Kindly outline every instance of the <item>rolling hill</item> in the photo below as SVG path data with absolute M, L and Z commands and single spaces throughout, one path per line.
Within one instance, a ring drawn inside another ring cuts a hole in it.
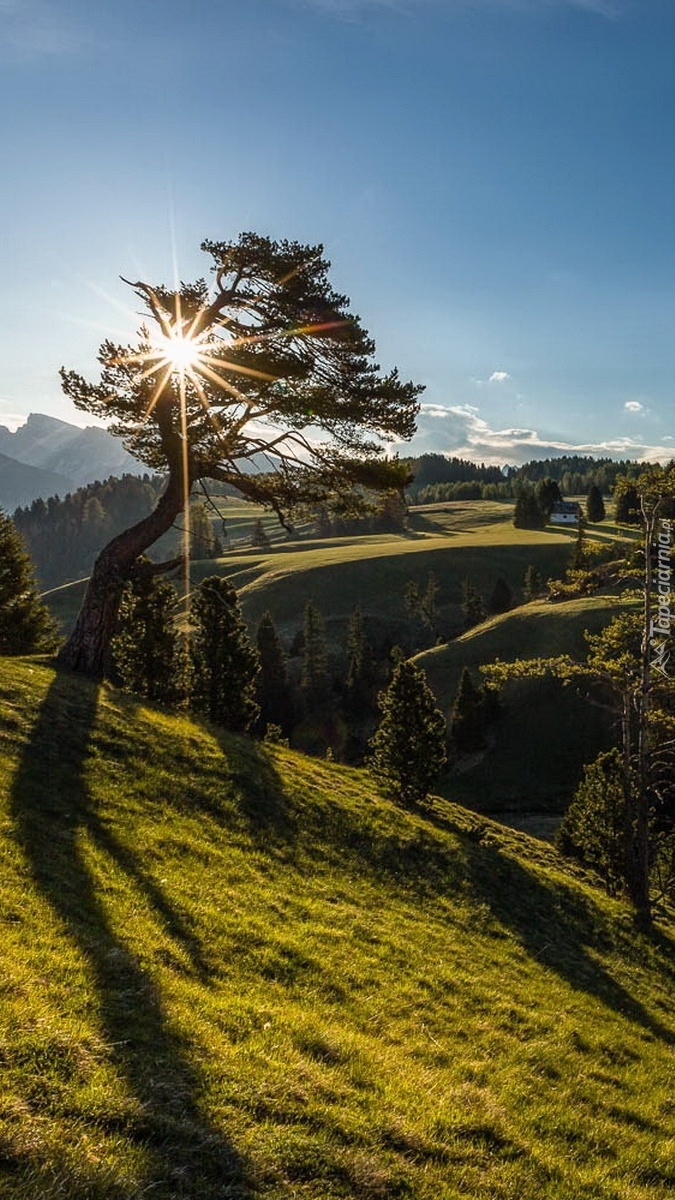
M 406 812 L 379 795 L 366 774 L 224 735 L 54 670 L 37 660 L 0 660 L 0 942 L 2 1093 L 0 1101 L 0 1196 L 20 1200 L 224 1200 L 486 1200 L 666 1200 L 675 1185 L 673 957 L 675 928 L 664 917 L 650 939 L 636 931 L 624 906 L 608 899 L 548 848 L 437 798 L 427 810 Z

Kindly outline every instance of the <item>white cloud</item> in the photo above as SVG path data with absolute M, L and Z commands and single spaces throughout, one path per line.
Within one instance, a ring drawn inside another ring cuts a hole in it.
M 507 372 L 499 370 L 497 371 L 493 371 L 488 380 L 489 383 L 503 383 L 511 380 L 511 375 Z
M 531 460 L 577 454 L 619 459 L 628 458 L 640 461 L 670 461 L 673 456 L 673 445 L 648 445 L 637 438 L 619 437 L 596 442 L 575 443 L 548 437 L 537 430 L 517 427 L 494 429 L 474 405 L 460 405 L 422 404 L 418 421 L 418 431 L 411 443 L 401 443 L 395 447 L 400 454 L 443 453 L 485 463 L 519 465 Z
M 640 401 L 627 401 L 624 405 L 625 412 L 636 414 L 645 414 L 645 407 Z

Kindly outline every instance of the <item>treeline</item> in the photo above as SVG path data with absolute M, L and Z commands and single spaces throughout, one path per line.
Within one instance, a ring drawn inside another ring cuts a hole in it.
M 120 478 L 112 477 L 103 482 L 97 481 L 61 498 L 36 499 L 31 505 L 15 510 L 12 520 L 33 562 L 38 579 L 44 590 L 89 574 L 95 557 L 111 538 L 141 520 L 153 510 L 165 485 L 164 476 L 126 474 Z M 222 547 L 203 504 L 194 499 L 190 507 L 191 555 L 195 558 L 213 558 L 222 553 Z M 179 552 L 182 529 L 176 528 L 155 544 L 152 555 L 157 558 L 170 557 Z
M 417 504 L 437 503 L 454 500 L 486 500 L 515 499 L 526 482 L 535 484 L 544 479 L 551 479 L 558 483 L 563 496 L 586 494 L 592 486 L 596 485 L 605 496 L 611 493 L 619 476 L 634 476 L 640 471 L 639 464 L 628 460 L 615 461 L 608 458 L 595 459 L 591 456 L 569 455 L 541 460 L 533 460 L 521 467 L 503 468 L 475 464 L 462 459 L 436 454 L 427 454 L 407 461 L 414 478 L 407 491 L 410 502 Z

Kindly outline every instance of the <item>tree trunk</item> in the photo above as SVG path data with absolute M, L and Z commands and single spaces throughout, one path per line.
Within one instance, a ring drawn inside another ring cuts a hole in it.
M 110 541 L 100 553 L 94 565 L 82 606 L 72 633 L 58 656 L 59 664 L 74 671 L 96 678 L 104 678 L 109 666 L 110 644 L 115 632 L 120 604 L 125 584 L 129 580 L 135 561 L 161 536 L 167 532 L 186 504 L 180 471 L 171 471 L 167 486 L 156 507 L 148 516 Z

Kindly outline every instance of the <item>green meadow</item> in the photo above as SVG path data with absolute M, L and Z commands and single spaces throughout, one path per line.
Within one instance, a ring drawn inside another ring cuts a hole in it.
M 0 1197 L 15 1200 L 222 1200 L 390 1200 L 665 1200 L 675 1188 L 674 926 L 663 913 L 651 938 L 637 932 L 624 905 L 609 899 L 548 847 L 438 798 L 420 812 L 405 811 L 380 796 L 366 773 L 228 736 L 52 669 L 38 659 L 0 661 L 0 1048 L 4 1081 L 0 1101 Z

